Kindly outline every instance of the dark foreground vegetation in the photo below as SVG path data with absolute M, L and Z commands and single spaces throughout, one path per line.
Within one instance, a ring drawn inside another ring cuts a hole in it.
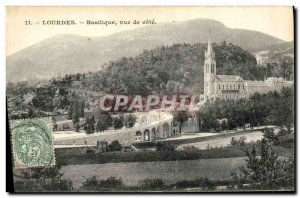
M 49 168 L 33 168 L 14 171 L 15 187 L 16 191 L 34 191 L 38 192 L 55 191 L 122 191 L 203 191 L 225 190 L 227 191 L 268 190 L 293 190 L 294 186 L 294 152 L 293 148 L 294 136 L 283 130 L 276 134 L 272 129 L 266 129 L 262 140 L 255 143 L 246 143 L 244 135 L 238 139 L 233 137 L 227 147 L 199 150 L 192 146 L 187 146 L 183 151 L 175 151 L 176 146 L 166 143 L 160 143 L 157 145 L 158 151 L 127 152 L 121 151 L 106 152 L 100 151 L 95 148 L 92 152 L 88 152 L 87 148 L 56 149 L 56 154 L 57 166 Z M 137 186 L 127 186 L 121 178 L 110 177 L 105 179 L 94 176 L 86 179 L 79 188 L 74 188 L 71 180 L 64 178 L 60 171 L 61 167 L 65 165 L 80 164 L 130 162 L 167 161 L 204 159 L 231 158 L 234 157 L 245 157 L 246 165 L 241 167 L 236 171 L 231 173 L 231 179 L 221 180 L 212 180 L 206 177 L 193 180 L 184 180 L 173 183 L 167 183 L 161 178 L 156 178 L 141 180 Z M 121 149 L 119 144 L 117 147 Z
M 174 156 L 179 156 L 185 159 L 193 155 L 183 155 L 189 153 L 195 155 L 201 153 L 201 159 L 218 156 L 219 157 L 223 156 L 227 153 L 232 153 L 228 155 L 241 155 L 241 153 L 235 153 L 232 151 L 243 150 L 246 162 L 245 166 L 240 167 L 238 171 L 232 172 L 230 180 L 211 180 L 206 177 L 193 180 L 184 180 L 173 183 L 166 183 L 162 178 L 149 179 L 141 180 L 137 186 L 127 186 L 121 178 L 110 177 L 105 179 L 98 178 L 94 176 L 86 179 L 79 188 L 74 188 L 71 180 L 63 179 L 60 171 L 60 166 L 48 168 L 34 168 L 22 170 L 15 170 L 15 187 L 16 191 L 42 192 L 47 191 L 78 191 L 97 192 L 110 191 L 114 192 L 127 191 L 180 191 L 213 191 L 217 190 L 222 191 L 237 191 L 260 190 L 287 190 L 292 191 L 294 188 L 294 160 L 293 155 L 283 159 L 278 159 L 283 147 L 274 146 L 274 142 L 267 134 L 264 138 L 256 144 L 252 144 L 245 146 L 241 149 L 241 145 L 232 145 L 228 148 L 208 150 L 204 152 L 191 152 L 191 150 L 182 152 L 174 151 L 160 152 L 166 154 L 166 160 L 169 153 L 173 152 Z M 141 154 L 146 155 L 157 152 L 140 152 Z M 133 158 L 141 160 L 143 158 Z M 95 158 L 100 156 L 94 156 Z

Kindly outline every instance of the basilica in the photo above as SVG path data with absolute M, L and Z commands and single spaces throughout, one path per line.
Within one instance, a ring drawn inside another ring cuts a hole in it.
M 222 99 L 226 100 L 230 99 L 237 100 L 241 98 L 247 98 L 256 92 L 261 93 L 266 93 L 270 91 L 276 91 L 280 92 L 283 87 L 293 87 L 293 81 L 287 81 L 283 78 L 271 77 L 268 78 L 263 81 L 252 81 L 244 80 L 241 76 L 235 75 L 217 75 L 216 73 L 217 67 L 215 58 L 215 54 L 213 49 L 210 36 L 209 37 L 207 49 L 205 52 L 204 71 L 204 93 L 200 97 L 201 103 L 204 104 L 208 100 L 214 101 L 217 99 Z

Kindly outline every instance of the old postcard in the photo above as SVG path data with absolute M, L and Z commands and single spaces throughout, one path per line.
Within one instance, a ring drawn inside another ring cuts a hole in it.
M 6 168 L 12 171 L 13 192 L 220 192 L 295 191 L 295 98 L 294 24 L 293 7 L 6 7 L 7 41 L 6 72 L 6 85 L 9 149 L 12 166 Z

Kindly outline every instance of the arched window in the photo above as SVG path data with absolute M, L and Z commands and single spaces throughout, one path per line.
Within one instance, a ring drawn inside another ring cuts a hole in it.
M 232 85 L 230 83 L 230 91 L 232 89 Z
M 234 85 L 234 91 L 235 89 L 235 83 Z
M 238 90 L 240 90 L 240 84 L 238 84 Z
M 224 89 L 224 83 L 223 85 L 223 91 Z
M 244 88 L 244 83 L 243 85 L 243 90 Z
M 221 84 L 219 84 L 219 91 L 221 88 Z

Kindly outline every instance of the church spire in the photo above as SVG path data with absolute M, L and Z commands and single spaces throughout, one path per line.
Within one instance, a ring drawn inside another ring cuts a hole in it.
M 208 56 L 213 54 L 212 46 L 211 41 L 210 35 L 210 31 L 209 30 L 208 36 L 207 49 L 207 54 Z
M 214 55 L 212 46 L 211 39 L 210 31 L 209 30 L 209 35 L 208 42 L 207 51 L 206 55 L 209 57 L 213 57 L 213 55 Z

